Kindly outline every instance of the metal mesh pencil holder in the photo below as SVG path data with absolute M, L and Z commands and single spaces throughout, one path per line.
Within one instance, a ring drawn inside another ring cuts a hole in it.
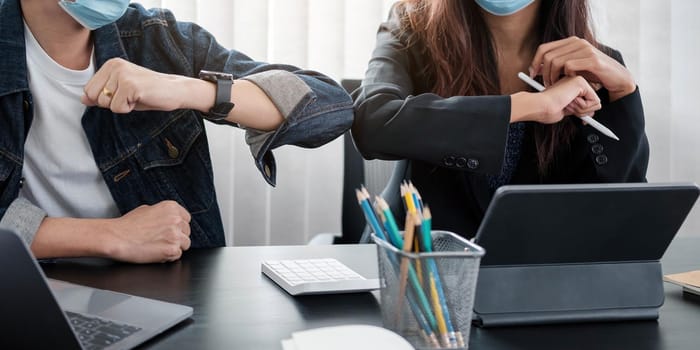
M 481 247 L 453 233 L 444 231 L 432 231 L 433 252 L 414 253 L 401 251 L 388 242 L 373 235 L 372 237 L 377 246 L 379 273 L 381 284 L 381 309 L 384 326 L 406 338 L 416 349 L 467 349 L 472 317 L 475 290 L 481 257 L 486 253 Z

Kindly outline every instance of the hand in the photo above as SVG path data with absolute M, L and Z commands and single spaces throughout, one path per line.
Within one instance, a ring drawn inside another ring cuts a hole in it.
M 565 116 L 573 114 L 579 116 L 587 115 L 592 116 L 593 112 L 601 108 L 600 100 L 594 90 L 583 77 L 578 76 L 574 77 L 566 77 L 562 78 L 543 92 L 534 94 L 526 93 L 520 93 L 512 95 L 511 117 L 511 121 L 534 121 L 545 124 L 552 124 L 561 121 Z M 534 100 L 526 101 L 521 98 L 534 98 Z
M 631 93 L 636 90 L 636 84 L 630 72 L 621 64 L 596 48 L 586 40 L 573 36 L 566 39 L 559 40 L 539 45 L 530 67 L 530 77 L 542 75 L 544 85 L 548 87 L 554 84 L 564 76 L 582 76 L 591 84 L 600 84 L 608 90 L 612 102 Z
M 159 73 L 137 65 L 120 58 L 113 58 L 106 62 L 86 85 L 84 89 L 84 94 L 81 98 L 81 102 L 88 106 L 97 106 L 109 109 L 115 113 L 128 113 L 135 110 L 148 110 L 171 111 L 176 109 L 189 107 L 184 104 L 193 98 L 191 87 L 195 84 L 209 90 L 207 93 L 211 94 L 211 102 L 209 106 L 214 103 L 215 85 L 200 80 L 181 76 Z
M 143 205 L 112 221 L 110 232 L 111 239 L 106 239 L 105 244 L 109 244 L 106 250 L 109 257 L 118 260 L 137 263 L 164 262 L 177 260 L 181 257 L 182 252 L 190 248 L 190 224 L 191 216 L 183 207 L 173 201 L 163 201 L 155 205 Z

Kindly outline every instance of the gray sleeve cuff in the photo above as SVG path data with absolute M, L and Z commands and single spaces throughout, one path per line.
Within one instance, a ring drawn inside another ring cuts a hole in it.
M 0 226 L 7 227 L 17 232 L 28 246 L 30 246 L 43 220 L 47 215 L 43 210 L 23 198 L 18 198 L 11 203 L 0 221 Z
M 241 79 L 250 81 L 255 84 L 267 94 L 286 120 L 292 112 L 301 102 L 306 96 L 313 93 L 310 87 L 300 78 L 291 72 L 280 70 L 271 70 L 245 76 Z

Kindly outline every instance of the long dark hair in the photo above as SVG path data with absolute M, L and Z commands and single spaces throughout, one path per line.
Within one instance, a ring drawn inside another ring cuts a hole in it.
M 425 65 L 425 73 L 433 78 L 432 92 L 444 97 L 464 95 L 489 95 L 500 94 L 500 90 L 494 43 L 491 34 L 478 6 L 473 0 L 404 0 L 398 5 L 403 28 L 413 33 L 417 40 L 411 42 L 422 44 L 431 63 Z M 538 30 L 539 44 L 574 36 L 586 39 L 596 47 L 600 47 L 594 37 L 593 32 L 589 25 L 589 9 L 587 0 L 542 0 L 540 5 Z M 562 122 L 550 125 L 536 124 L 535 129 L 535 141 L 540 175 L 545 175 L 557 152 L 563 146 L 568 147 L 574 134 L 575 126 L 571 120 L 565 118 Z

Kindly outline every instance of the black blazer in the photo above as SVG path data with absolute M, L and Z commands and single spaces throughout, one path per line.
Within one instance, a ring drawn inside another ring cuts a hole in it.
M 418 188 L 425 202 L 431 206 L 434 228 L 449 230 L 470 238 L 475 234 L 493 194 L 489 187 L 487 175 L 498 175 L 503 164 L 511 109 L 509 96 L 459 96 L 444 98 L 429 92 L 433 79 L 423 73 L 426 62 L 418 45 L 407 45 L 410 33 L 400 30 L 396 14 L 393 10 L 389 20 L 380 26 L 377 36 L 377 43 L 361 87 L 353 95 L 355 102 L 355 118 L 352 134 L 358 149 L 368 159 L 410 159 L 408 176 Z M 608 138 L 589 126 L 585 126 L 569 118 L 562 121 L 577 124 L 577 131 L 569 148 L 560 150 L 546 176 L 539 176 L 533 133 L 534 123 L 527 123 L 520 159 L 510 184 L 645 182 L 649 151 L 648 141 L 644 131 L 644 116 L 639 90 L 612 103 L 603 88 L 598 92 L 604 107 L 595 113 L 595 118 L 615 132 L 620 138 L 619 142 Z M 621 53 L 610 49 L 610 56 L 622 63 Z

